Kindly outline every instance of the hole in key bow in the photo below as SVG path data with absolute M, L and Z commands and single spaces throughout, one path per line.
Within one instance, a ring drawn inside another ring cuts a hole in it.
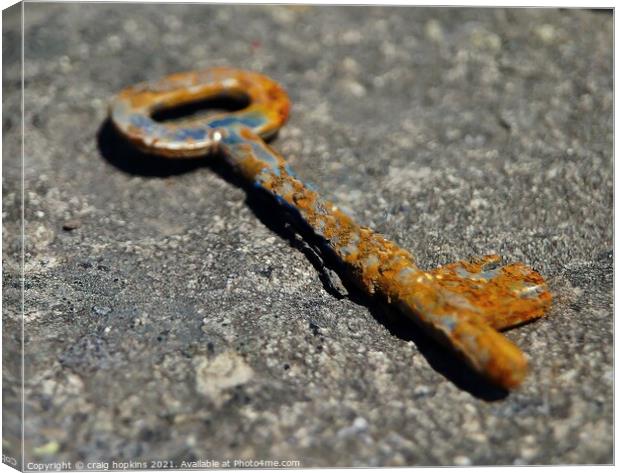
M 151 114 L 151 118 L 157 122 L 162 122 L 182 120 L 195 120 L 202 119 L 224 112 L 234 112 L 242 110 L 248 107 L 251 103 L 251 99 L 247 94 L 241 93 L 228 93 L 180 104 L 169 107 L 163 107 L 155 111 Z

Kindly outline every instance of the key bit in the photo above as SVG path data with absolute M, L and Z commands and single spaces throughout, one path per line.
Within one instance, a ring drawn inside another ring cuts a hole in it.
M 139 84 L 121 91 L 110 106 L 111 121 L 121 134 L 143 151 L 175 159 L 220 154 L 252 185 L 270 194 L 298 226 L 311 230 L 322 244 L 322 250 L 341 261 L 353 281 L 370 296 L 379 295 L 460 355 L 475 370 L 502 388 L 514 388 L 522 382 L 527 372 L 527 359 L 520 349 L 499 332 L 542 316 L 551 305 L 551 296 L 541 275 L 521 262 L 499 267 L 500 256 L 491 255 L 472 261 L 460 261 L 429 271 L 420 269 L 409 252 L 370 229 L 356 223 L 333 203 L 320 197 L 317 192 L 302 182 L 279 153 L 264 142 L 287 121 L 290 105 L 286 92 L 275 82 L 262 74 L 230 68 L 212 68 L 207 70 L 175 74 L 156 82 Z M 156 112 L 195 101 L 223 96 L 247 98 L 249 105 L 244 109 L 176 123 L 158 123 L 151 117 Z

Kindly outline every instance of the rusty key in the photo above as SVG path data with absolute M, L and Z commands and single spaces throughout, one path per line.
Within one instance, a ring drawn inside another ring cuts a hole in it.
M 520 385 L 527 371 L 527 359 L 517 346 L 498 331 L 541 317 L 551 304 L 551 296 L 541 275 L 521 262 L 499 267 L 500 256 L 490 255 L 471 261 L 460 261 L 427 271 L 418 268 L 411 253 L 368 228 L 358 224 L 335 205 L 304 184 L 289 166 L 283 157 L 264 141 L 284 124 L 289 114 L 290 102 L 284 90 L 269 77 L 249 71 L 221 67 L 171 75 L 156 82 L 135 85 L 120 92 L 110 106 L 111 119 L 117 130 L 136 146 L 145 152 L 172 158 L 200 157 L 218 152 L 246 179 L 269 194 L 293 216 L 311 228 L 324 247 L 342 261 L 353 281 L 369 295 L 380 295 L 414 321 L 420 324 L 439 340 L 453 348 L 475 370 L 497 385 L 509 389 Z M 244 109 L 176 123 L 158 123 L 151 117 L 155 112 L 201 100 L 223 96 L 247 98 L 249 103 Z

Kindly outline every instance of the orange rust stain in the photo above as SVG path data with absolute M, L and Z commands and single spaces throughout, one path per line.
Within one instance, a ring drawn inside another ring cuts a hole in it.
M 144 83 L 129 87 L 121 91 L 114 100 L 112 107 L 125 106 L 127 114 L 149 117 L 156 111 L 181 105 L 198 100 L 227 95 L 247 96 L 250 102 L 249 106 L 240 111 L 215 115 L 220 118 L 232 115 L 241 117 L 255 114 L 263 118 L 263 122 L 252 130 L 255 134 L 266 137 L 271 135 L 283 125 L 289 116 L 290 102 L 286 93 L 278 84 L 265 75 L 226 67 L 217 67 L 205 70 L 173 74 L 153 83 Z M 208 141 L 202 148 L 198 146 L 189 146 L 184 149 L 177 141 L 170 145 L 163 139 L 155 147 L 141 131 L 131 130 L 125 122 L 115 124 L 122 133 L 130 135 L 133 142 L 142 149 L 168 157 L 192 157 L 206 154 L 217 145 Z M 198 124 L 202 121 L 198 119 L 191 122 Z

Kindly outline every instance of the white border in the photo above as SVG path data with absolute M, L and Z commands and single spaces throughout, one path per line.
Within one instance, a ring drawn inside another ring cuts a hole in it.
M 207 2 L 180 0 L 152 0 L 148 2 L 120 0 L 105 2 L 97 0 L 68 1 L 60 0 L 54 2 L 42 0 L 27 0 L 28 3 L 146 3 L 202 3 L 225 4 L 292 4 L 337 5 L 423 6 L 434 7 L 496 7 L 569 8 L 615 8 L 615 2 L 603 1 L 578 2 L 572 1 L 545 1 L 542 5 L 534 2 L 476 1 L 463 2 L 447 0 L 437 2 L 420 0 L 416 1 L 393 0 L 386 2 L 377 1 L 349 0 L 334 1 L 326 0 L 315 0 L 310 2 L 297 0 L 275 0 L 267 1 L 247 0 L 243 1 L 227 0 L 212 0 Z M 616 226 L 615 211 L 620 201 L 615 191 L 617 182 L 615 172 L 615 144 L 617 136 L 615 126 L 618 111 L 615 105 L 615 92 L 618 86 L 616 67 L 618 63 L 618 51 L 616 47 L 615 32 L 618 25 L 618 21 L 614 13 L 614 206 L 614 255 L 618 246 L 619 238 Z M 24 103 L 24 6 L 22 3 L 22 75 L 21 79 L 22 83 L 22 174 L 21 204 L 22 222 L 21 228 L 23 244 L 25 238 L 24 217 L 24 176 L 25 162 L 24 147 L 25 143 Z M 615 303 L 616 273 L 614 269 L 614 455 L 620 443 L 615 435 L 616 391 L 618 380 L 615 376 L 615 360 L 620 352 L 615 342 L 615 321 L 617 309 Z M 576 472 L 595 471 L 615 471 L 614 466 L 559 466 L 564 471 Z M 507 468 L 523 468 L 514 466 L 500 467 L 475 467 L 467 467 L 469 471 L 481 471 L 492 473 L 503 471 Z M 350 469 L 317 469 L 307 471 L 342 473 Z M 0 0 L 0 6 L 4 9 L 17 3 L 15 0 Z M 557 466 L 536 467 L 539 472 L 557 471 Z M 0 463 L 0 473 L 16 471 L 7 465 Z M 21 283 L 22 301 L 22 315 L 24 308 L 24 278 L 22 277 Z M 382 468 L 382 470 L 410 471 L 414 468 Z M 23 397 L 24 354 L 22 345 L 22 401 Z M 434 467 L 415 467 L 432 471 L 436 471 L 446 468 Z M 22 243 L 21 265 L 23 271 L 25 257 Z M 24 409 L 22 403 L 22 436 L 24 427 Z M 170 473 L 170 470 L 147 470 L 157 472 Z M 22 316 L 22 340 L 24 333 L 24 325 Z M 23 463 L 24 447 L 22 442 L 22 465 Z M 252 470 L 260 472 L 274 470 Z M 0 96 L 3 88 L 0 82 Z M 196 470 L 174 470 L 178 471 L 198 471 Z M 0 154 L 3 147 L 0 141 Z M 3 247 L 0 239 L 0 252 Z M 0 37 L 0 48 L 3 43 Z M 3 167 L 0 161 L 0 172 Z M 0 109 L 0 124 L 2 117 Z M 0 267 L 0 277 L 3 272 Z

